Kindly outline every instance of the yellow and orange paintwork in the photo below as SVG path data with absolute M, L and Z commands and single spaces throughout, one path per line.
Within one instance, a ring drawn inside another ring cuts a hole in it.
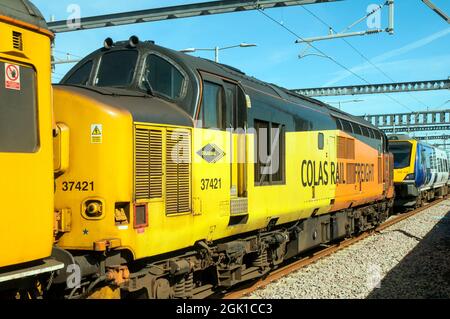
M 336 188 L 335 193 L 336 201 L 331 210 L 334 211 L 348 208 L 350 203 L 352 208 L 385 198 L 393 198 L 394 192 L 392 181 L 389 182 L 389 162 L 388 157 L 389 155 L 381 153 L 379 151 L 360 141 L 355 138 L 355 159 L 341 159 L 337 160 L 345 165 L 349 163 L 362 163 L 370 165 L 373 165 L 373 180 L 368 182 L 349 184 L 345 184 L 339 183 Z M 344 132 L 338 132 L 337 136 L 343 136 L 347 138 L 354 138 Z
M 167 217 L 165 212 L 164 189 L 163 183 L 163 198 L 145 201 L 148 205 L 149 225 L 143 230 L 133 228 L 133 210 L 131 210 L 130 225 L 116 226 L 114 218 L 116 202 L 134 202 L 134 128 L 160 128 L 166 127 L 149 123 L 134 123 L 131 114 L 124 110 L 101 104 L 75 90 L 65 87 L 54 87 L 55 117 L 58 123 L 63 123 L 70 128 L 70 152 L 69 169 L 56 182 L 56 209 L 70 209 L 72 216 L 71 231 L 62 235 L 58 243 L 61 248 L 72 250 L 92 250 L 95 242 L 117 238 L 117 249 L 127 249 L 138 259 L 174 251 L 192 246 L 199 240 L 212 241 L 264 228 L 273 217 L 281 224 L 310 217 L 315 210 L 317 214 L 325 214 L 351 206 L 354 207 L 393 196 L 393 186 L 386 179 L 387 161 L 384 154 L 362 142 L 355 140 L 356 160 L 341 160 L 337 158 L 336 145 L 337 136 L 352 137 L 341 131 L 324 131 L 325 143 L 323 151 L 317 149 L 317 132 L 286 132 L 286 155 L 285 180 L 284 185 L 254 186 L 254 134 L 246 135 L 247 181 L 249 219 L 246 224 L 229 227 L 231 175 L 236 182 L 237 166 L 231 165 L 230 154 L 237 154 L 237 149 L 230 153 L 231 137 L 229 132 L 182 127 L 192 133 L 191 176 L 192 212 Z M 300 178 L 300 169 L 303 160 L 366 163 L 374 166 L 373 180 L 360 185 L 330 184 L 317 186 L 313 194 L 312 187 L 303 187 Z M 101 219 L 86 219 L 81 212 L 83 202 L 90 199 L 101 199 L 104 204 L 104 214 Z M 214 143 L 225 151 L 225 156 L 216 163 L 208 163 L 196 153 L 209 143 Z M 81 181 L 94 182 L 95 189 L 84 192 L 79 191 L 63 192 L 63 183 L 68 181 Z M 103 144 L 91 144 L 91 128 L 92 124 L 103 124 Z M 221 189 L 201 190 L 201 180 L 207 178 L 222 179 Z M 378 162 L 382 163 L 382 180 L 378 180 Z M 163 162 L 167 161 L 164 154 Z
M 37 152 L 28 154 L 12 153 L 0 153 L 0 167 L 2 171 L 0 181 L 0 190 L 2 206 L 0 210 L 0 242 L 6 247 L 0 255 L 0 267 L 8 266 L 40 259 L 50 256 L 53 242 L 53 194 L 52 111 L 51 70 L 51 40 L 53 36 L 50 32 L 22 22 L 0 15 L 0 61 L 33 68 L 36 72 L 39 139 L 39 146 Z M 14 49 L 11 37 L 13 31 L 22 33 L 24 47 L 23 51 Z

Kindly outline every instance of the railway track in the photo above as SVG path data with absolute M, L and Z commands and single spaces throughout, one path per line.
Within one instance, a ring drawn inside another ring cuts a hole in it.
M 224 299 L 238 299 L 246 296 L 257 290 L 264 288 L 271 283 L 276 281 L 304 267 L 314 263 L 320 259 L 327 257 L 372 235 L 396 224 L 423 211 L 440 203 L 449 197 L 444 197 L 444 198 L 436 200 L 412 211 L 404 213 L 388 220 L 376 228 L 365 232 L 356 237 L 344 240 L 338 243 L 332 244 L 303 258 L 294 261 L 280 268 L 273 271 L 265 277 L 240 289 L 228 292 L 221 297 Z

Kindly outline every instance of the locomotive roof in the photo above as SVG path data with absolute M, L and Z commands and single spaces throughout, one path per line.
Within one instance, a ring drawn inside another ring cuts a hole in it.
M 155 51 L 165 55 L 181 66 L 188 70 L 208 72 L 240 83 L 245 87 L 271 95 L 297 105 L 306 105 L 314 109 L 318 112 L 354 122 L 379 131 L 377 127 L 368 122 L 362 118 L 346 113 L 325 103 L 318 100 L 301 95 L 289 90 L 270 83 L 267 83 L 247 75 L 242 71 L 227 65 L 214 62 L 210 60 L 189 55 L 181 52 L 157 45 L 152 41 L 142 41 L 135 47 L 141 51 Z M 60 83 L 64 84 L 65 80 L 71 75 L 72 71 L 83 65 L 86 61 L 106 52 L 109 51 L 101 48 L 87 56 L 80 62 L 64 77 Z M 110 50 L 120 50 L 130 48 L 129 41 L 114 42 L 114 46 Z
M 391 134 L 387 136 L 390 141 L 404 141 L 413 140 L 415 139 L 406 134 Z
M 206 59 L 189 55 L 184 53 L 156 45 L 151 42 L 144 42 L 145 45 L 152 49 L 156 49 L 166 54 L 175 61 L 179 63 L 195 69 L 204 71 L 222 76 L 239 82 L 248 87 L 273 95 L 278 96 L 293 103 L 303 102 L 307 101 L 309 105 L 315 108 L 319 111 L 324 112 L 336 117 L 345 119 L 379 130 L 378 128 L 362 118 L 346 113 L 321 101 L 297 93 L 290 90 L 271 83 L 264 82 L 246 74 L 242 71 L 233 67 Z
M 47 25 L 45 19 L 41 13 L 34 4 L 27 0 L 0 0 L 0 15 L 6 16 L 11 18 L 25 22 L 36 26 L 47 30 Z

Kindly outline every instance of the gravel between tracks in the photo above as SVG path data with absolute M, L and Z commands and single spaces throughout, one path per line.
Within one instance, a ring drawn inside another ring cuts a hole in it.
M 446 200 L 418 214 L 396 224 L 351 246 L 285 277 L 251 294 L 248 298 L 272 298 L 276 299 L 283 298 L 307 299 L 325 298 L 329 299 L 352 298 L 450 298 L 450 200 Z

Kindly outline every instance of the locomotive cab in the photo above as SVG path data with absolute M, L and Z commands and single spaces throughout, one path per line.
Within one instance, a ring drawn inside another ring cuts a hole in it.
M 393 153 L 394 157 L 394 177 L 396 196 L 395 204 L 398 206 L 411 207 L 417 206 L 436 197 L 443 196 L 448 192 L 447 184 L 448 176 L 448 160 L 445 152 L 435 147 L 413 139 L 406 135 L 393 135 L 389 137 L 389 151 Z
M 105 47 L 96 51 L 85 58 L 62 79 L 61 84 L 66 85 L 88 87 L 102 91 L 116 90 L 117 95 L 134 92 L 136 97 L 146 95 L 156 97 L 181 106 L 185 112 L 192 116 L 193 111 L 192 107 L 195 103 L 196 87 L 191 84 L 192 75 L 187 73 L 180 65 L 176 63 L 168 56 L 157 50 L 149 50 L 148 45 L 153 45 L 153 41 L 140 42 L 137 38 L 132 37 L 129 41 L 113 42 L 109 39 L 105 40 Z

